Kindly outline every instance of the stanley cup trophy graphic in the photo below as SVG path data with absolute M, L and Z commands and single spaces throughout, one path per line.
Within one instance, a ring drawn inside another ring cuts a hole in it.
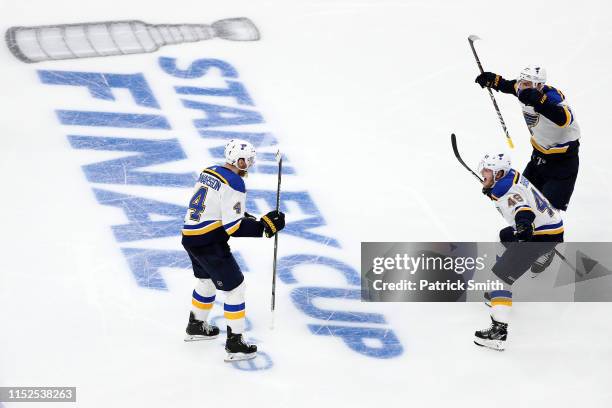
M 5 39 L 8 46 L 15 57 L 24 62 L 30 63 L 53 60 L 72 59 L 145 53 L 153 52 L 166 45 L 200 41 L 218 38 L 234 41 L 257 41 L 260 37 L 258 29 L 250 19 L 241 17 L 219 20 L 209 25 L 203 24 L 151 25 L 138 20 L 55 25 L 28 27 L 12 27 L 7 30 Z

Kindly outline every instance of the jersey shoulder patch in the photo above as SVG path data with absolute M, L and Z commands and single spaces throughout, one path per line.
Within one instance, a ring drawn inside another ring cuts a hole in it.
M 211 166 L 203 170 L 204 173 L 210 174 L 218 178 L 222 182 L 238 192 L 245 193 L 246 189 L 244 181 L 241 177 L 230 170 L 222 166 L 214 165 L 216 166 Z

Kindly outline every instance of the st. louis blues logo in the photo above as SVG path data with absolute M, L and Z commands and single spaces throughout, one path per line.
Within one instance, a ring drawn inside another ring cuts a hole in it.
M 539 120 L 539 114 L 535 112 L 533 113 L 523 110 L 523 114 L 527 125 L 530 128 L 535 127 L 537 124 Z

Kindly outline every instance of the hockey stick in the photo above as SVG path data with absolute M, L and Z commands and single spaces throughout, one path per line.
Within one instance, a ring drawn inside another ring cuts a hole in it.
M 500 110 L 493 94 L 491 88 L 487 87 L 488 92 L 497 114 L 502 127 L 505 133 L 506 139 L 509 146 L 511 149 L 515 148 L 513 142 L 510 136 Z M 474 46 L 474 41 L 481 39 L 475 35 L 470 35 L 468 38 L 469 43 L 477 64 L 481 73 L 484 73 L 484 71 L 481 63 Z
M 274 244 L 273 267 L 272 285 L 271 300 L 271 323 L 270 328 L 273 329 L 274 327 L 275 298 L 276 286 L 277 257 L 278 243 L 278 231 L 274 237 Z M 280 192 L 281 186 L 282 164 L 282 156 L 280 150 L 278 150 L 275 157 L 278 163 L 278 180 L 277 184 L 276 205 L 276 212 L 280 211 Z
M 482 178 L 475 173 L 462 159 L 458 150 L 455 133 L 451 133 L 451 140 L 452 146 L 455 156 L 461 165 L 465 168 L 475 177 L 482 183 L 483 182 Z
M 475 177 L 482 183 L 483 180 L 463 161 L 458 150 L 455 133 L 451 134 L 451 140 L 452 146 L 455 156 L 462 166 L 468 170 Z M 566 257 L 562 254 L 555 248 L 554 250 L 555 254 L 561 258 L 575 273 L 581 277 L 584 275 L 572 264 L 568 261 Z

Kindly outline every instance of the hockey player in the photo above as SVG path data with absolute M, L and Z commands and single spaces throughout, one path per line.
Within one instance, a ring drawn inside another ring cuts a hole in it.
M 573 191 L 578 172 L 579 162 L 578 154 L 579 148 L 580 129 L 572 111 L 568 105 L 562 92 L 546 84 L 546 70 L 538 66 L 529 66 L 522 70 L 517 80 L 506 80 L 496 73 L 484 72 L 474 80 L 481 86 L 517 96 L 522 106 L 523 114 L 531 135 L 533 151 L 530 161 L 522 173 L 548 200 L 557 209 L 566 211 Z
M 492 326 L 487 330 L 476 331 L 474 342 L 478 345 L 500 350 L 504 349 L 508 331 L 509 314 L 512 304 L 512 284 L 522 276 L 539 257 L 554 250 L 555 246 L 563 240 L 564 229 L 562 219 L 558 210 L 554 208 L 538 189 L 523 175 L 512 168 L 510 159 L 504 153 L 486 154 L 479 164 L 479 171 L 483 178 L 483 191 L 494 203 L 497 209 L 510 225 L 500 231 L 500 239 L 507 249 L 492 268 L 493 273 L 503 282 L 504 289 L 490 292 Z
M 245 212 L 246 191 L 243 179 L 247 174 L 247 170 L 254 164 L 256 153 L 251 143 L 234 138 L 225 145 L 225 164 L 221 166 L 211 166 L 202 171 L 196 183 L 185 218 L 182 233 L 182 243 L 191 260 L 195 277 L 199 280 L 192 294 L 192 307 L 186 332 L 185 341 L 212 339 L 219 335 L 219 328 L 208 323 L 207 318 L 213 306 L 217 289 L 225 292 L 224 314 L 227 321 L 226 361 L 244 360 L 256 357 L 257 346 L 246 343 L 242 335 L 245 324 L 245 284 L 243 275 L 227 244 L 230 237 L 260 237 L 265 233 L 266 237 L 272 237 L 285 227 L 284 213 L 273 210 L 259 220 Z

